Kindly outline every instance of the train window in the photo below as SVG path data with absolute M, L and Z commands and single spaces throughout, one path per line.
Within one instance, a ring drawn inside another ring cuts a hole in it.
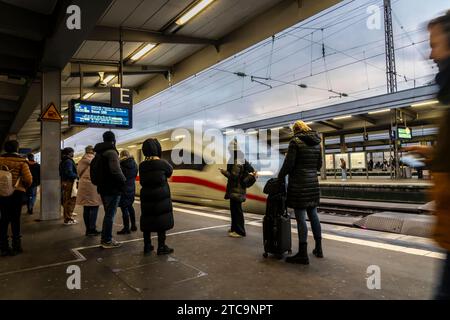
M 203 158 L 202 159 L 202 163 L 194 163 L 194 159 L 195 155 L 191 152 L 190 155 L 191 163 L 185 163 L 177 164 L 173 163 L 171 155 L 172 154 L 172 150 L 167 150 L 162 152 L 162 158 L 170 163 L 174 170 L 191 170 L 202 171 L 206 165 L 206 164 Z M 184 156 L 184 150 L 177 150 L 175 148 L 176 153 L 178 151 L 181 158 Z

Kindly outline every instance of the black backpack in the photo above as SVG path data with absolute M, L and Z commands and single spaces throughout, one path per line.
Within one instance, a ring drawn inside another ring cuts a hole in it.
M 102 154 L 97 153 L 92 161 L 91 160 L 90 167 L 90 175 L 91 181 L 94 185 L 98 186 L 99 185 L 103 182 L 105 181 L 106 174 L 105 173 L 106 168 L 105 167 L 105 160 Z

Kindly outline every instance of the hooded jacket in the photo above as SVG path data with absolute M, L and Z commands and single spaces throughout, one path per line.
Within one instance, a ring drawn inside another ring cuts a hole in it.
M 227 171 L 220 171 L 227 179 L 226 193 L 224 198 L 234 200 L 232 201 L 245 202 L 246 200 L 246 188 L 244 185 L 243 180 L 247 174 L 254 172 L 255 170 L 247 160 L 245 160 L 242 151 L 234 151 L 234 156 L 230 159 L 230 163 L 227 164 Z
M 103 142 L 96 145 L 94 149 L 97 155 L 102 158 L 102 167 L 104 171 L 101 174 L 101 181 L 97 187 L 98 193 L 101 195 L 120 195 L 123 191 L 125 184 L 126 179 L 121 170 L 119 160 L 119 155 L 116 149 L 114 144 L 110 142 Z
M 59 167 L 60 175 L 62 181 L 68 181 L 72 182 L 78 179 L 77 170 L 76 165 L 73 159 L 68 156 L 63 156 L 62 160 Z
M 169 185 L 167 180 L 172 176 L 173 168 L 166 160 L 160 159 L 161 155 L 161 147 L 159 143 L 156 139 L 149 139 L 144 142 L 142 150 L 146 158 L 139 166 L 140 183 L 142 187 L 140 194 L 141 210 L 140 227 L 142 232 L 154 232 L 165 231 L 173 228 L 174 224 L 173 210 Z
M 318 207 L 320 200 L 320 191 L 317 172 L 321 168 L 322 164 L 320 145 L 321 140 L 318 134 L 313 131 L 298 133 L 290 141 L 287 155 L 278 176 L 283 181 L 288 174 L 287 202 L 287 206 L 291 208 L 299 208 Z
M 16 187 L 16 191 L 25 192 L 27 188 L 31 186 L 32 182 L 32 176 L 29 168 L 28 163 L 25 159 L 20 157 L 17 153 L 12 153 L 8 154 L 0 155 L 0 167 L 6 167 L 11 172 L 12 176 L 12 182 L 14 186 L 20 177 L 20 184 Z
M 86 153 L 83 157 L 79 162 L 77 166 L 77 172 L 79 176 L 79 183 L 77 196 L 76 201 L 76 205 L 87 206 L 98 206 L 102 205 L 102 201 L 100 195 L 98 194 L 96 186 L 92 184 L 90 176 L 90 164 L 94 157 L 94 154 Z
M 119 207 L 128 207 L 132 205 L 135 199 L 136 179 L 138 171 L 137 165 L 133 157 L 128 157 L 130 158 L 120 159 L 120 165 L 121 169 L 126 179 L 124 191 L 121 196 Z

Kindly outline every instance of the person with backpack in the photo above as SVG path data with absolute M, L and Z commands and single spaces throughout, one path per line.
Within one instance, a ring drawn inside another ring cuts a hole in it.
M 33 214 L 33 210 L 36 200 L 37 193 L 37 189 L 40 184 L 40 165 L 36 162 L 34 160 L 34 156 L 31 152 L 27 156 L 29 168 L 32 175 L 33 180 L 32 185 L 28 188 L 26 192 L 27 200 L 27 204 L 28 214 Z
M 96 186 L 92 184 L 90 174 L 90 165 L 95 156 L 94 147 L 89 145 L 85 149 L 85 154 L 79 162 L 77 166 L 77 171 L 79 178 L 79 183 L 76 204 L 83 206 L 83 217 L 86 229 L 85 236 L 97 236 L 101 234 L 96 228 L 96 224 L 99 207 L 102 203 L 100 195 L 98 194 Z
M 78 221 L 74 219 L 74 212 L 76 201 L 76 197 L 73 196 L 73 190 L 76 186 L 75 187 L 75 182 L 78 178 L 77 170 L 76 165 L 73 159 L 74 155 L 74 149 L 69 147 L 63 149 L 61 154 L 62 158 L 59 168 L 61 180 L 62 200 L 64 221 L 64 225 L 70 226 L 78 223 Z
M 144 255 L 150 255 L 154 248 L 151 242 L 151 232 L 156 232 L 158 236 L 158 244 L 157 255 L 171 254 L 174 250 L 166 245 L 166 231 L 172 229 L 174 225 L 173 209 L 172 205 L 170 189 L 168 181 L 174 171 L 172 167 L 166 160 L 161 159 L 162 151 L 161 145 L 157 139 L 147 139 L 143 144 L 142 149 L 145 159 L 139 166 L 140 182 L 142 188 L 140 192 L 141 210 L 140 228 L 144 236 Z
M 239 150 L 236 140 L 230 144 L 229 150 L 231 154 L 231 157 L 227 166 L 227 170 L 219 169 L 220 171 L 227 179 L 226 193 L 224 198 L 230 200 L 231 223 L 231 227 L 228 231 L 228 236 L 235 238 L 240 238 L 246 236 L 244 215 L 243 214 L 242 203 L 246 201 L 246 188 L 251 185 L 245 181 L 248 179 L 255 181 L 256 173 L 254 169 L 247 160 L 245 160 L 243 152 Z
M 94 149 L 96 153 L 95 158 L 92 160 L 90 168 L 91 181 L 97 186 L 97 190 L 101 197 L 105 213 L 103 223 L 101 238 L 101 246 L 106 249 L 115 248 L 120 247 L 121 244 L 113 239 L 112 232 L 114 220 L 120 200 L 121 195 L 124 190 L 126 179 L 120 167 L 119 154 L 116 148 L 116 139 L 113 132 L 108 131 L 103 134 L 103 142 L 96 145 Z
M 293 131 L 294 135 L 289 144 L 288 151 L 282 167 L 278 175 L 278 179 L 284 181 L 286 176 L 288 176 L 287 200 L 287 206 L 294 209 L 297 222 L 299 245 L 299 251 L 296 255 L 286 258 L 287 263 L 309 264 L 307 248 L 307 241 L 308 231 L 306 223 L 306 214 L 310 221 L 315 241 L 315 248 L 312 253 L 319 258 L 323 258 L 321 227 L 317 212 L 317 208 L 320 202 L 320 191 L 317 173 L 320 169 L 322 165 L 321 151 L 320 147 L 321 139 L 318 134 L 302 121 L 297 121 L 293 127 Z
M 5 154 L 0 156 L 0 250 L 1 256 L 15 255 L 23 252 L 21 241 L 20 218 L 22 207 L 22 200 L 24 197 L 26 189 L 31 186 L 33 179 L 26 159 L 24 159 L 18 154 L 19 144 L 17 140 L 8 140 L 4 146 Z M 11 224 L 12 238 L 12 249 L 9 245 L 8 234 L 8 228 Z
M 127 150 L 123 150 L 120 154 L 120 163 L 121 169 L 123 173 L 126 178 L 125 189 L 121 196 L 119 207 L 121 208 L 123 219 L 124 228 L 116 233 L 120 235 L 125 234 L 129 234 L 133 231 L 137 231 L 136 223 L 135 212 L 133 205 L 135 199 L 136 183 L 136 179 L 138 171 L 137 165 L 134 159 Z M 131 229 L 130 226 L 130 220 L 131 222 Z

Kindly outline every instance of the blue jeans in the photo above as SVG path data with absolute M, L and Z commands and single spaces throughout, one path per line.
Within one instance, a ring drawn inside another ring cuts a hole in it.
M 438 290 L 437 291 L 435 297 L 436 300 L 450 300 L 450 250 L 447 254 L 446 260 L 445 260 L 442 272 L 441 279 Z
M 36 200 L 37 190 L 37 186 L 33 186 L 35 187 L 29 187 L 31 188 L 27 189 L 27 208 L 29 212 L 33 210 Z
M 321 239 L 321 227 L 319 219 L 317 212 L 317 207 L 310 207 L 312 208 L 295 209 L 295 212 L 297 223 L 299 242 L 302 243 L 307 243 L 308 231 L 306 221 L 306 214 L 310 221 L 311 226 L 313 233 L 315 239 Z
M 341 174 L 343 180 L 346 180 L 347 178 L 347 173 L 346 169 L 342 169 Z
M 120 200 L 120 195 L 103 195 L 101 196 L 104 208 L 105 214 L 103 222 L 103 226 L 102 230 L 101 241 L 107 243 L 112 241 L 112 231 L 113 227 L 114 219 Z
M 98 214 L 99 206 L 84 206 L 83 209 L 83 217 L 86 228 L 86 232 L 96 231 L 96 223 Z

